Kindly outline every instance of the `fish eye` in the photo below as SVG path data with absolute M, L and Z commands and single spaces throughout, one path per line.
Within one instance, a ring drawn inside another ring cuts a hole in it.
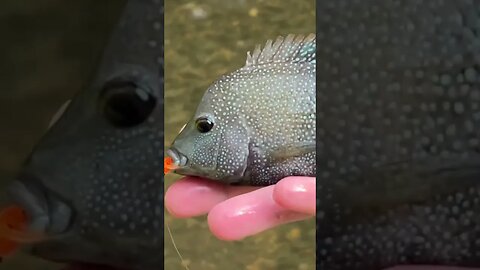
M 206 117 L 201 117 L 196 120 L 196 126 L 197 130 L 201 133 L 206 133 L 210 131 L 213 128 L 214 124 L 212 120 Z
M 148 118 L 155 108 L 156 103 L 156 99 L 147 88 L 146 90 L 133 82 L 127 81 L 109 82 L 103 89 L 100 105 L 101 104 L 100 110 L 109 122 L 116 127 L 125 128 L 132 127 L 142 123 Z

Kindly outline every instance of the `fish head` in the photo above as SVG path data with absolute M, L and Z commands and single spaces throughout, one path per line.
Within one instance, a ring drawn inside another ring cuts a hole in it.
M 76 261 L 112 265 L 127 265 L 140 257 L 144 248 L 156 248 L 162 244 L 163 208 L 162 204 L 163 180 L 161 169 L 163 146 L 163 114 L 161 106 L 162 97 L 155 74 L 130 66 L 98 87 L 103 89 L 88 92 L 75 98 L 68 107 L 62 117 L 54 124 L 31 154 L 17 178 L 9 188 L 12 199 L 25 210 L 30 218 L 30 230 L 44 232 L 48 238 L 30 246 L 29 251 L 33 254 L 50 260 L 71 262 Z
M 298 166 L 292 165 L 287 171 L 285 160 L 294 160 L 303 155 L 311 155 L 315 150 L 314 136 L 310 136 L 310 141 L 299 143 L 298 138 L 306 138 L 305 134 L 312 134 L 312 124 L 305 125 L 306 119 L 314 123 L 315 67 L 315 34 L 303 35 L 290 35 L 276 38 L 275 42 L 268 40 L 262 50 L 258 44 L 252 54 L 247 53 L 247 59 L 244 66 L 218 79 L 207 90 L 193 116 L 174 141 L 167 154 L 173 161 L 174 172 L 185 175 L 198 176 L 233 184 L 263 185 L 272 183 L 284 177 L 286 172 L 298 174 Z M 283 164 L 282 173 L 271 172 L 272 176 L 266 175 L 275 164 Z M 270 181 L 258 180 L 261 174 Z M 297 161 L 290 161 L 293 165 Z M 309 165 L 305 171 L 313 166 Z
M 159 25 L 163 20 L 163 10 L 161 0 L 132 0 L 127 3 L 123 14 L 91 83 L 68 103 L 56 116 L 50 128 L 33 150 L 9 190 L 13 202 L 22 207 L 29 218 L 29 230 L 43 233 L 46 237 L 25 247 L 26 251 L 34 255 L 53 261 L 111 266 L 120 269 L 157 269 L 163 265 L 163 257 L 158 255 L 163 251 L 163 175 L 161 171 L 163 155 L 163 65 L 162 50 L 163 34 Z
M 216 81 L 205 93 L 193 116 L 182 129 L 173 142 L 166 154 L 172 158 L 176 166 L 175 173 L 183 175 L 197 176 L 229 183 L 236 183 L 246 177 L 245 173 L 247 166 L 249 142 L 248 129 L 239 106 L 235 103 L 236 97 L 231 95 L 230 87 L 239 87 L 230 83 L 232 75 L 227 75 Z

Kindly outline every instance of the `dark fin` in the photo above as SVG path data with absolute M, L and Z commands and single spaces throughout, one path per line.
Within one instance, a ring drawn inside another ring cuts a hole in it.
M 245 67 L 254 66 L 252 65 L 277 62 L 284 63 L 288 62 L 295 63 L 303 62 L 315 64 L 316 48 L 316 34 L 310 34 L 306 36 L 289 34 L 287 37 L 278 37 L 275 41 L 269 40 L 266 43 L 263 49 L 258 44 L 252 54 L 248 51 Z
M 390 209 L 394 207 L 404 206 L 408 204 L 422 204 L 432 200 L 437 196 L 442 195 L 454 194 L 458 192 L 480 184 L 480 159 L 459 159 L 457 160 L 433 159 L 431 160 L 413 160 L 394 163 L 376 167 L 367 171 L 354 183 L 347 183 L 339 181 L 335 181 L 334 192 L 341 194 L 341 202 L 353 208 L 365 208 Z
M 276 149 L 272 154 L 272 156 L 275 162 L 282 162 L 292 158 L 299 157 L 312 152 L 316 152 L 316 145 L 315 143 L 305 142 L 299 142 L 301 143 L 286 146 Z

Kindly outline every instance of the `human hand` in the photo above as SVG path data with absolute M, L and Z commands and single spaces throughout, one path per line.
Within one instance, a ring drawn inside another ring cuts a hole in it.
M 230 186 L 204 179 L 190 177 L 186 177 L 172 184 L 165 194 L 165 205 L 167 209 L 173 216 L 185 218 L 208 214 L 208 222 L 211 232 L 221 240 L 239 240 L 286 223 L 306 219 L 315 215 L 315 177 L 299 177 L 295 176 L 283 179 L 274 185 L 265 187 L 246 187 Z
M 238 240 L 285 223 L 306 219 L 315 215 L 315 177 L 288 177 L 280 181 L 275 185 L 261 188 L 228 186 L 204 179 L 190 177 L 186 177 L 173 184 L 166 192 L 165 203 L 167 209 L 173 216 L 185 218 L 208 214 L 208 221 L 210 229 L 215 236 L 223 240 Z M 480 270 L 480 269 L 452 267 L 422 266 L 401 266 L 385 269 L 389 270 Z

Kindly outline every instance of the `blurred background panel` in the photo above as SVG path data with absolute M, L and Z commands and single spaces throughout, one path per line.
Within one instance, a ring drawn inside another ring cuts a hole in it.
M 0 80 L 1 84 L 0 97 L 0 200 L 4 198 L 4 187 L 14 176 L 23 161 L 46 130 L 51 117 L 64 102 L 88 84 L 94 72 L 103 48 L 115 23 L 119 16 L 125 0 L 76 0 L 72 1 L 56 0 L 1 0 L 0 5 L 0 35 L 2 40 L 0 44 Z M 44 261 L 25 255 L 18 255 L 0 264 L 0 270 L 41 270 L 60 269 L 60 265 Z
M 315 0 L 206 0 L 198 1 L 176 0 L 165 0 L 165 145 L 169 145 L 180 129 L 192 115 L 204 92 L 211 83 L 221 75 L 235 70 L 244 65 L 247 51 L 252 51 L 256 44 L 263 44 L 269 39 L 275 39 L 278 35 L 315 33 Z M 175 219 L 166 213 L 166 221 L 169 225 L 178 248 L 190 269 L 214 270 L 229 269 L 267 270 L 272 269 L 294 269 L 304 270 L 315 269 L 315 223 L 313 219 L 284 226 L 238 242 L 225 242 L 218 240 L 209 232 L 205 217 L 190 219 Z M 167 230 L 165 230 L 165 269 L 185 269 L 173 246 Z M 166 177 L 166 188 L 179 177 L 171 174 Z

